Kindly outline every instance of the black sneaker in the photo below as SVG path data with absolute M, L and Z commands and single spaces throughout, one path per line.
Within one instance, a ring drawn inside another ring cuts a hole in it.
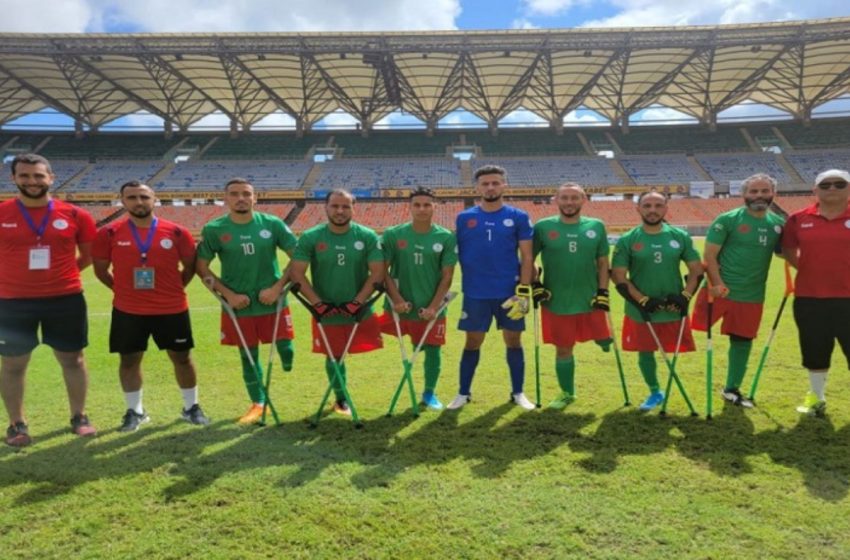
M 196 403 L 188 409 L 183 409 L 181 416 L 182 419 L 192 424 L 199 425 L 210 425 L 210 420 L 203 412 L 199 404 Z
M 5 443 L 10 446 L 19 448 L 27 446 L 31 444 L 32 440 L 28 433 L 28 425 L 22 421 L 18 421 L 7 428 Z
M 90 422 L 86 414 L 77 414 L 72 417 L 70 421 L 72 432 L 77 435 L 83 437 L 90 437 L 96 435 L 96 429 Z
M 753 408 L 754 404 L 752 401 L 742 395 L 738 389 L 724 389 L 721 394 L 725 400 L 737 406 L 740 406 L 746 408 Z
M 139 428 L 141 424 L 149 422 L 150 418 L 147 413 L 143 411 L 140 415 L 132 409 L 128 409 L 122 419 L 122 423 L 119 429 L 120 432 L 134 432 Z

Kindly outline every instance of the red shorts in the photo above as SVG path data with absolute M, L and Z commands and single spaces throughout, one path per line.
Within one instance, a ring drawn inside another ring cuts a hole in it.
M 598 340 L 609 339 L 611 335 L 604 312 L 600 310 L 579 314 L 569 315 L 562 315 L 556 314 L 543 307 L 541 315 L 542 319 L 542 335 L 544 343 L 552 344 L 558 347 L 572 347 L 578 342 L 585 342 L 591 340 Z
M 246 341 L 248 347 L 256 347 L 261 343 L 271 343 L 275 325 L 275 313 L 265 315 L 237 317 L 237 321 Z M 232 321 L 226 313 L 222 312 L 220 321 L 221 329 L 221 345 L 240 346 L 240 341 Z M 287 339 L 291 341 L 294 337 L 292 318 L 288 307 L 285 307 L 280 311 L 277 340 Z
M 622 348 L 626 351 L 648 352 L 657 351 L 657 345 L 646 323 L 639 323 L 624 315 L 622 337 Z M 652 323 L 653 328 L 666 352 L 670 353 L 675 352 L 681 321 L 673 321 L 661 323 Z M 680 353 L 695 351 L 695 345 L 689 323 L 686 318 L 681 344 L 679 348 Z
M 429 321 L 419 320 L 412 320 L 400 319 L 399 322 L 402 334 L 409 336 L 413 344 L 419 344 Z M 441 346 L 445 344 L 446 324 L 446 319 L 443 317 L 436 320 L 425 341 L 425 345 Z M 379 318 L 380 330 L 385 334 L 397 337 L 397 333 L 391 313 L 384 312 Z
M 352 354 L 369 352 L 383 347 L 380 328 L 377 315 L 373 314 L 360 322 L 353 340 L 347 353 Z M 323 324 L 323 328 L 335 357 L 340 357 L 344 349 L 353 328 L 354 324 L 331 325 Z M 313 340 L 312 352 L 327 355 L 325 347 L 315 319 L 311 319 Z
M 726 298 L 715 298 L 712 311 L 712 326 L 722 317 L 721 333 L 725 335 L 735 335 L 746 338 L 754 339 L 757 335 L 761 321 L 763 309 L 763 304 L 759 303 L 742 302 L 732 301 Z M 704 287 L 698 294 L 692 318 L 693 329 L 701 331 L 707 331 L 707 310 L 708 304 L 706 291 Z

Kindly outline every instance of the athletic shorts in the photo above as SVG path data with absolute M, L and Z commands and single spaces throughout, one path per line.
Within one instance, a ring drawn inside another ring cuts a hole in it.
M 78 352 L 88 345 L 88 328 L 86 303 L 82 293 L 46 298 L 0 299 L 0 355 L 12 357 L 28 354 L 39 344 L 38 331 L 41 327 L 41 341 L 55 350 L 62 352 Z
M 458 324 L 458 330 L 472 332 L 488 332 L 493 318 L 495 318 L 498 329 L 514 331 L 525 331 L 525 319 L 514 320 L 507 317 L 507 310 L 500 307 L 506 299 L 477 299 L 464 296 L 463 300 L 461 317 Z
M 266 315 L 237 317 L 238 323 L 248 347 L 255 347 L 261 343 L 271 343 L 273 338 L 275 326 L 276 313 L 264 314 Z M 221 313 L 221 345 L 237 346 L 241 344 L 236 330 L 231 319 L 225 311 Z M 293 324 L 289 308 L 284 306 L 279 315 L 278 331 L 276 340 L 292 340 L 294 336 Z
M 611 337 L 604 311 L 598 310 L 585 313 L 569 315 L 561 315 L 554 313 L 543 307 L 541 312 L 543 342 L 558 347 L 572 348 L 577 342 L 584 342 L 592 340 L 603 340 Z
M 794 317 L 798 330 L 803 367 L 812 370 L 824 370 L 829 369 L 836 339 L 848 361 L 848 369 L 850 369 L 850 298 L 817 298 L 795 297 L 793 304 Z
M 722 317 L 721 334 L 726 335 L 735 335 L 746 338 L 753 339 L 757 336 L 762 317 L 763 303 L 741 302 L 733 301 L 726 298 L 715 298 L 712 311 L 712 326 Z M 707 318 L 708 302 L 706 289 L 704 287 L 698 294 L 692 318 L 692 329 L 702 331 L 707 331 Z
M 622 348 L 626 351 L 648 352 L 657 351 L 658 347 L 651 333 L 647 324 L 634 321 L 629 316 L 624 316 L 622 335 Z M 680 328 L 682 321 L 671 321 L 673 322 L 652 323 L 652 327 L 661 342 L 664 351 L 670 353 L 675 352 Z M 695 351 L 695 345 L 688 319 L 685 318 L 685 327 L 678 352 L 682 353 Z
M 410 337 L 411 341 L 414 345 L 418 345 L 421 340 L 429 321 L 400 319 L 399 323 L 401 328 L 402 335 L 406 335 Z M 425 341 L 425 345 L 441 346 L 445 344 L 446 326 L 446 321 L 445 316 L 437 319 L 429 332 Z M 391 312 L 384 312 L 378 319 L 381 331 L 385 334 L 397 337 L 397 333 Z
M 348 350 L 348 354 L 366 353 L 383 347 L 383 342 L 381 336 L 381 331 L 377 315 L 373 314 L 360 322 L 354 337 Z M 355 324 L 330 325 L 324 324 L 322 326 L 327 337 L 334 356 L 339 358 L 344 350 Z M 327 355 L 325 345 L 314 317 L 312 323 L 312 333 L 313 337 L 312 352 Z
M 194 347 L 189 310 L 175 314 L 149 315 L 130 314 L 113 307 L 109 341 L 109 349 L 110 353 L 129 354 L 147 351 L 148 345 L 148 340 L 151 335 L 159 349 L 180 352 L 188 351 Z

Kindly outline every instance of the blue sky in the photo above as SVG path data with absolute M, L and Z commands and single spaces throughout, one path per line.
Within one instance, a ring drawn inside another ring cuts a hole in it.
M 850 16 L 850 2 L 843 0 L 712 0 L 495 0 L 29 0 L 22 11 L 20 0 L 0 0 L 0 32 L 39 33 L 223 32 L 302 31 L 386 31 L 464 29 L 469 30 L 592 27 L 630 27 L 660 25 L 708 25 Z M 51 115 L 33 115 L 15 123 L 68 123 L 68 119 Z M 135 116 L 116 124 L 155 124 L 158 119 L 148 116 Z M 650 109 L 646 118 L 669 118 L 674 116 L 662 109 Z M 344 115 L 333 115 L 327 119 L 330 124 L 343 124 L 352 120 Z M 523 113 L 509 118 L 515 122 L 534 122 L 534 115 Z M 200 124 L 225 125 L 218 116 L 212 115 Z M 270 124 L 287 124 L 287 118 L 280 115 L 269 117 Z M 453 115 L 448 121 L 459 123 L 471 122 L 467 116 Z M 393 114 L 392 123 L 403 123 L 405 118 Z M 580 113 L 572 118 L 591 119 L 593 115 Z

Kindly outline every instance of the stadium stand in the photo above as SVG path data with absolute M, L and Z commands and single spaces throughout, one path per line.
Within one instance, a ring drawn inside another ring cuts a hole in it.
M 775 198 L 775 203 L 784 211 L 788 214 L 790 214 L 807 207 L 811 205 L 816 201 L 813 195 L 795 195 L 793 196 L 783 196 Z
M 225 135 L 219 135 L 217 139 L 204 154 L 202 158 L 211 160 L 228 159 L 242 159 L 255 160 L 287 158 L 291 159 L 304 158 L 309 150 L 315 145 L 324 146 L 329 139 L 329 135 L 306 135 L 300 138 L 291 133 L 254 133 L 241 135 L 235 138 Z M 195 137 L 202 146 L 206 145 L 213 137 L 199 135 Z
M 381 232 L 388 227 L 410 221 L 409 203 L 406 201 L 356 202 L 354 221 Z M 316 225 L 327 221 L 324 202 L 311 202 L 306 204 L 291 226 L 296 233 L 300 233 Z M 456 215 L 463 209 L 463 201 L 436 201 L 434 221 L 439 224 L 454 231 Z
M 816 119 L 808 126 L 802 124 L 790 122 L 777 124 L 776 127 L 795 149 L 815 148 L 840 147 L 850 145 L 850 120 L 844 119 Z
M 377 188 L 415 186 L 419 185 L 433 187 L 451 187 L 456 188 L 461 186 L 460 161 L 453 159 L 445 158 L 375 158 L 339 159 L 316 164 L 321 172 L 314 188 L 323 189 L 342 187 L 351 188 Z
M 215 161 L 203 160 L 191 160 L 177 164 L 153 187 L 157 190 L 171 191 L 188 190 L 200 191 L 221 189 L 229 178 L 240 177 L 248 179 L 257 191 L 274 190 L 297 189 L 301 187 L 312 166 L 312 162 L 297 161 L 251 160 L 233 160 Z
M 84 174 L 66 183 L 63 187 L 64 192 L 96 192 L 117 193 L 120 185 L 131 180 L 146 182 L 165 166 L 165 161 L 124 161 L 110 160 L 97 163 Z
M 505 168 L 508 174 L 508 182 L 511 186 L 522 187 L 556 186 L 568 181 L 576 182 L 585 186 L 602 185 L 618 185 L 624 183 L 614 172 L 608 160 L 602 157 L 530 158 L 509 158 L 505 157 L 491 158 L 483 156 L 471 162 L 474 168 L 489 164 L 496 164 Z
M 205 223 L 214 218 L 226 213 L 227 209 L 221 206 L 212 205 L 190 206 L 164 206 L 156 207 L 155 212 L 157 216 L 184 226 L 194 235 L 198 235 Z
M 632 126 L 627 134 L 617 129 L 613 129 L 609 132 L 625 154 L 664 153 L 725 152 L 749 152 L 750 148 L 737 126 L 720 126 L 714 133 L 705 127 L 695 126 L 680 126 L 663 127 L 651 126 Z
M 122 210 L 122 207 L 118 206 L 102 204 L 96 204 L 92 205 L 80 205 L 92 215 L 96 223 L 98 223 L 112 215 Z
M 588 155 L 575 133 L 570 131 L 564 131 L 563 135 L 558 135 L 547 129 L 533 130 L 510 130 L 502 129 L 495 138 L 489 131 L 469 131 L 465 132 L 466 145 L 475 145 L 479 147 L 483 156 L 560 155 Z
M 43 155 L 51 159 L 156 159 L 161 158 L 183 138 L 175 137 L 166 140 L 162 134 L 151 134 L 135 133 L 133 134 L 100 134 L 77 138 L 70 135 L 61 134 L 51 135 L 49 141 L 38 151 Z M 27 140 L 30 145 L 35 146 L 41 141 L 38 137 Z M 17 141 L 15 145 L 28 142 L 22 139 Z
M 784 155 L 788 161 L 797 171 L 804 180 L 808 183 L 813 183 L 817 175 L 824 170 L 837 168 L 840 169 L 850 169 L 850 150 L 846 149 L 842 150 L 816 151 L 800 151 L 786 152 Z
M 696 159 L 717 183 L 728 185 L 729 181 L 742 180 L 751 175 L 759 172 L 767 173 L 776 179 L 781 184 L 786 184 L 793 181 L 777 160 L 775 155 L 771 153 L 742 153 L 740 154 L 697 154 Z
M 343 149 L 344 157 L 359 156 L 444 156 L 448 147 L 459 142 L 459 134 L 451 132 L 435 132 L 433 136 L 429 137 L 422 131 L 391 131 L 384 132 L 372 131 L 368 138 L 363 138 L 359 132 L 337 132 L 334 136 L 334 144 Z
M 699 181 L 704 180 L 697 170 L 690 163 L 684 155 L 657 155 L 655 156 L 623 156 L 617 159 L 629 175 L 639 185 L 658 185 L 687 184 L 691 181 Z

